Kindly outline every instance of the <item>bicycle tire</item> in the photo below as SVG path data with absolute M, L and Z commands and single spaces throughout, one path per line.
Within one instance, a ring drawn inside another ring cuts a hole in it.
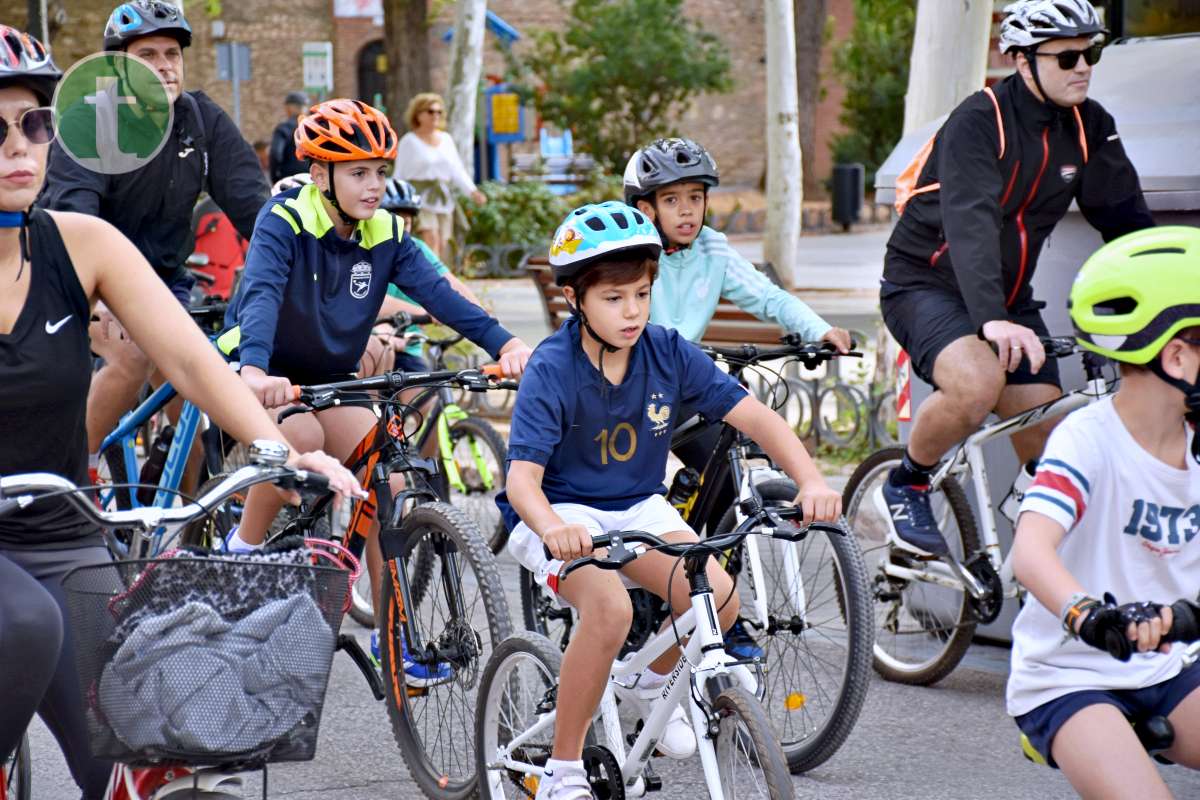
M 495 501 L 496 496 L 504 489 L 507 447 L 503 438 L 488 421 L 477 416 L 469 416 L 450 426 L 451 451 L 460 477 L 467 491 L 463 494 L 448 486 L 448 498 L 452 505 L 461 508 L 475 520 L 495 554 L 499 554 L 507 542 L 508 532 Z M 488 490 L 481 472 L 475 462 L 471 444 L 477 445 L 484 460 L 484 467 L 490 472 L 493 488 Z
M 795 796 L 794 787 L 785 756 L 763 707 L 753 695 L 740 686 L 732 686 L 723 690 L 714 700 L 713 708 L 718 718 L 718 732 L 713 742 L 724 797 L 761 797 L 773 800 L 787 800 Z M 739 751 L 743 752 L 745 764 L 738 769 L 735 760 Z M 752 780 L 756 776 L 761 776 L 761 780 Z
M 760 538 L 759 551 L 768 604 L 769 626 L 756 639 L 765 651 L 767 670 L 763 706 L 779 739 L 790 770 L 801 774 L 827 761 L 842 746 L 859 718 L 869 684 L 873 641 L 872 601 L 865 564 L 855 537 L 849 531 L 844 535 L 814 529 L 804 541 L 794 544 Z M 763 481 L 757 487 L 766 505 L 792 504 L 797 487 L 788 479 Z M 802 580 L 789 579 L 782 554 L 787 547 L 795 548 Z M 789 588 L 804 590 L 806 613 L 799 616 L 804 629 L 797 631 L 797 619 Z M 733 531 L 735 518 L 732 506 L 725 512 L 716 530 L 717 534 Z M 738 580 L 743 597 L 753 597 L 751 580 Z M 744 599 L 743 614 L 749 609 Z
M 28 733 L 24 733 L 15 750 L 8 756 L 7 761 L 2 764 L 3 768 L 0 772 L 0 777 L 4 782 L 2 795 L 10 800 L 30 800 L 32 793 L 32 769 L 29 737 Z
M 569 607 L 559 607 L 549 590 L 537 582 L 533 574 L 522 566 L 520 570 L 520 595 L 524 625 L 526 630 L 541 635 L 556 645 L 563 652 L 569 643 L 574 623 L 573 610 Z
M 855 469 L 843 492 L 843 508 L 865 558 L 873 601 L 875 637 L 873 662 L 875 670 L 886 680 L 913 685 L 932 685 L 954 671 L 972 640 L 976 626 L 966 592 L 945 587 L 890 578 L 883 572 L 886 561 L 905 557 L 892 552 L 886 540 L 888 522 L 875 506 L 875 493 L 892 468 L 898 465 L 905 454 L 903 446 L 876 450 Z M 979 539 L 974 516 L 964 491 L 953 477 L 946 477 L 931 498 L 939 526 L 953 554 L 962 564 L 966 557 L 979 551 Z
M 554 643 L 537 633 L 523 632 L 510 636 L 498 646 L 489 659 L 481 678 L 474 733 L 477 746 L 477 772 L 480 777 L 479 796 L 485 800 L 526 800 L 536 794 L 538 781 L 536 777 L 507 770 L 487 771 L 488 755 L 496 753 L 500 747 L 531 726 L 539 712 L 538 707 L 556 687 L 561 669 L 561 653 Z M 553 727 L 540 739 L 531 742 L 528 747 L 530 761 L 541 766 L 550 756 L 553 740 Z M 532 668 L 528 677 L 520 679 L 513 673 L 525 662 Z M 520 698 L 511 698 L 508 692 L 528 690 L 528 694 Z
M 428 542 L 433 559 L 432 572 L 443 580 L 431 580 L 424 596 L 410 608 L 401 609 L 392 579 L 383 580 L 380 602 L 386 610 L 381 621 L 381 665 L 384 678 L 389 718 L 395 739 L 413 778 L 425 795 L 436 800 L 462 800 L 473 795 L 477 788 L 477 769 L 474 734 L 478 676 L 490 653 L 511 633 L 511 624 L 495 557 L 475 525 L 464 513 L 448 504 L 437 502 L 416 506 L 402 521 L 399 533 L 403 545 L 398 561 L 405 570 L 415 551 L 419 559 L 422 542 Z M 409 693 L 402 661 L 394 657 L 402 648 L 402 613 L 424 643 L 457 648 L 450 681 Z M 458 616 L 448 609 L 437 609 L 438 587 L 454 594 L 465 614 Z M 435 735 L 447 734 L 448 741 L 431 739 L 430 725 Z M 477 589 L 477 597 L 466 598 L 466 589 Z M 473 582 L 464 578 L 467 571 L 475 575 Z M 458 574 L 457 586 L 452 583 L 452 575 Z
M 818 390 L 814 407 L 814 424 L 817 428 L 821 441 L 840 447 L 848 446 L 858 438 L 862 429 L 863 411 L 865 400 L 859 390 L 852 386 L 838 382 L 823 387 Z M 833 398 L 833 414 L 827 406 L 829 397 Z

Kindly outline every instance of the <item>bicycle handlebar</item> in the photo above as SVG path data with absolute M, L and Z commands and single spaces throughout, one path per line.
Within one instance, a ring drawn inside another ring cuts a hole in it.
M 397 392 L 403 389 L 454 383 L 476 393 L 496 389 L 517 389 L 517 381 L 502 380 L 502 369 L 499 364 L 488 364 L 476 369 L 421 372 L 394 371 L 377 376 L 320 385 L 291 387 L 291 400 L 303 404 L 283 410 L 278 417 L 278 423 L 293 415 L 326 409 L 344 403 L 344 394 L 368 391 L 386 391 Z
M 586 566 L 595 566 L 601 569 L 617 570 L 649 551 L 645 547 L 670 556 L 684 557 L 699 551 L 718 553 L 737 545 L 748 535 L 769 535 L 773 538 L 796 542 L 807 536 L 809 529 L 814 526 L 821 527 L 823 523 L 814 523 L 803 527 L 791 525 L 786 527 L 766 528 L 729 533 L 685 543 L 671 543 L 653 534 L 641 530 L 612 531 L 592 536 L 593 548 L 607 547 L 608 551 L 606 557 L 600 558 L 590 555 L 567 562 L 559 572 L 559 577 L 564 578 L 572 572 Z M 543 544 L 543 552 L 548 559 L 554 558 L 548 547 Z M 642 549 L 630 548 L 630 544 L 641 545 Z
M 27 473 L 0 477 L 0 517 L 27 506 L 40 496 L 50 494 L 63 496 L 77 510 L 92 522 L 104 528 L 135 528 L 147 531 L 169 524 L 183 524 L 208 513 L 226 499 L 260 483 L 272 482 L 287 488 L 323 493 L 329 490 L 328 477 L 310 471 L 281 466 L 251 464 L 239 469 L 196 500 L 176 508 L 147 507 L 109 512 L 100 510 L 89 497 L 89 489 L 79 487 L 67 479 L 48 473 Z
M 839 357 L 862 357 L 863 353 L 853 350 L 844 354 L 838 352 L 833 344 L 828 342 L 805 342 L 797 334 L 789 334 L 781 338 L 783 345 L 770 348 L 747 344 L 732 348 L 713 346 L 701 346 L 702 350 L 711 356 L 745 366 L 762 361 L 783 358 L 795 358 L 802 362 L 806 368 L 812 369 L 821 364 Z M 857 346 L 852 341 L 851 346 Z

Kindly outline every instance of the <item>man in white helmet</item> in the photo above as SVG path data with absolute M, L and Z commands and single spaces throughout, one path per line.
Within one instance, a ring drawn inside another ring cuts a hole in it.
M 881 310 L 887 327 L 910 355 L 914 371 L 936 389 L 920 406 L 903 460 L 876 495 L 878 509 L 891 523 L 892 545 L 922 555 L 944 555 L 949 551 L 931 513 L 928 491 L 930 472 L 949 448 L 975 430 L 992 410 L 1007 417 L 1061 395 L 1056 363 L 1047 359 L 1038 337 L 1048 334 L 1030 286 L 1041 246 L 1073 201 L 1106 241 L 1154 224 L 1142 195 L 1137 174 L 1125 153 L 1112 117 L 1087 94 L 1093 66 L 1099 61 L 1105 28 L 1088 0 L 1024 0 L 1006 7 L 999 50 L 1014 57 L 1016 72 L 998 83 L 963 100 L 898 181 L 898 205 L 904 209 L 887 246 L 881 292 Z M 1054 420 L 1011 437 L 1019 459 L 1024 463 L 1039 456 Z

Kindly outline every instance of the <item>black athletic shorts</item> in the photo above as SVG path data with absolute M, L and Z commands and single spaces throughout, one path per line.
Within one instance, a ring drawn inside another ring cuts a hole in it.
M 880 298 L 882 315 L 887 328 L 910 357 L 912 366 L 917 375 L 936 388 L 933 375 L 936 358 L 951 342 L 966 336 L 976 336 L 978 332 L 969 315 L 962 296 L 950 290 L 928 286 L 901 287 L 885 280 L 881 284 Z M 1031 373 L 1028 358 L 1023 358 L 1017 369 L 1007 375 L 1007 384 L 1051 384 L 1062 388 L 1056 359 L 1047 359 L 1037 374 Z M 1049 336 L 1048 331 L 1040 313 L 1043 303 L 1033 303 L 1023 307 L 1010 309 L 1009 321 L 1031 329 L 1040 336 Z

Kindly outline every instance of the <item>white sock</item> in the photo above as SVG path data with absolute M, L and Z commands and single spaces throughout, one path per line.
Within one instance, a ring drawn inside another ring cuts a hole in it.
M 581 773 L 585 772 L 582 760 L 560 760 L 551 758 L 547 760 L 545 767 L 547 775 L 560 775 L 564 773 L 574 772 Z
M 235 529 L 229 537 L 227 541 L 227 551 L 233 553 L 245 553 L 258 551 L 263 548 L 263 543 L 253 544 L 244 541 L 240 536 L 240 529 Z

